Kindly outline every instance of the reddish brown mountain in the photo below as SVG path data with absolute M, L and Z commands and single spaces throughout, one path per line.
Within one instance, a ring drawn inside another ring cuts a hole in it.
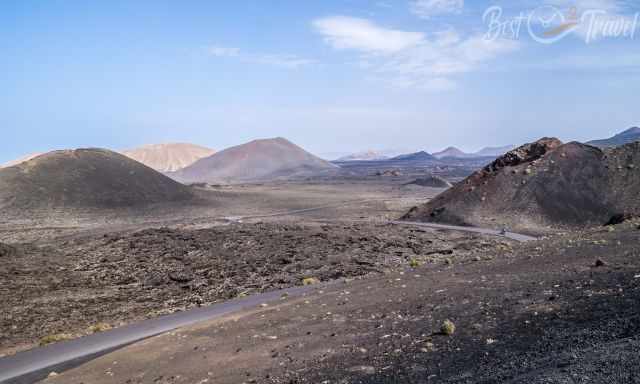
M 198 161 L 192 165 L 170 175 L 177 180 L 188 183 L 206 182 L 211 183 L 244 182 L 260 181 L 317 175 L 338 170 L 336 166 L 309 153 L 284 138 L 274 138 L 276 139 L 256 140 L 246 144 L 230 148 Z

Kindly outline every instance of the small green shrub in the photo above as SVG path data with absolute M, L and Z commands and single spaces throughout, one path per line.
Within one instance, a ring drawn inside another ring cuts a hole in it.
M 441 333 L 447 336 L 450 336 L 454 334 L 456 329 L 455 324 L 451 321 L 449 320 L 445 320 L 442 325 L 441 328 Z
M 320 282 L 320 280 L 314 277 L 307 277 L 302 279 L 302 284 L 305 286 L 319 284 Z
M 40 345 L 43 346 L 63 341 L 69 340 L 73 338 L 74 337 L 70 334 L 60 333 L 62 334 L 54 334 L 45 336 L 40 339 Z

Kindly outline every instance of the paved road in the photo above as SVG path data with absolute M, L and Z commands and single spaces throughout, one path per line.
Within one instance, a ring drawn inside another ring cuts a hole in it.
M 510 232 L 502 233 L 501 231 L 490 229 L 474 227 L 458 226 L 430 223 L 419 222 L 399 221 L 391 221 L 391 223 L 399 225 L 404 225 L 425 227 L 438 229 L 459 231 L 477 233 L 495 236 L 500 236 L 521 242 L 537 240 L 536 237 Z
M 44 379 L 52 371 L 60 372 L 74 367 L 119 348 L 140 340 L 199 322 L 214 319 L 246 309 L 257 307 L 261 304 L 280 300 L 283 294 L 287 292 L 289 298 L 302 296 L 318 287 L 306 286 L 281 290 L 255 295 L 210 306 L 159 317 L 109 331 L 33 349 L 0 359 L 0 384 L 23 384 L 32 383 Z
M 206 320 L 211 320 L 265 303 L 279 300 L 283 293 L 288 293 L 290 297 L 300 296 L 310 291 L 313 287 L 295 287 L 251 296 L 243 299 L 233 300 L 208 307 L 196 309 L 144 321 L 105 332 L 30 350 L 0 359 L 0 384 L 31 384 L 44 378 L 52 371 L 60 372 L 75 367 L 104 354 L 143 339 Z M 447 230 L 453 230 L 505 237 L 518 241 L 536 240 L 535 237 L 510 232 L 503 234 L 498 230 L 418 222 L 390 221 L 391 224 L 425 227 Z M 373 200 L 367 200 L 335 205 L 311 208 L 265 215 L 228 217 L 224 218 L 232 222 L 267 217 L 284 216 L 315 211 L 349 204 L 369 202 Z

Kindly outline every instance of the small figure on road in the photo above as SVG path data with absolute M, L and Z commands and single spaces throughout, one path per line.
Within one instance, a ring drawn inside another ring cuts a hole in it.
M 505 236 L 507 233 L 507 227 L 502 227 L 501 232 L 500 230 L 500 235 Z

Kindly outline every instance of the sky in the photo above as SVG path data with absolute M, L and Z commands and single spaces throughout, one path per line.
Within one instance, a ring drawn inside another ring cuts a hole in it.
M 482 147 L 524 143 L 549 135 L 568 141 L 606 137 L 640 123 L 637 92 L 640 87 L 640 37 L 637 1 L 611 0 L 521 0 L 499 1 L 453 0 L 348 0 L 120 1 L 109 2 L 16 0 L 0 2 L 0 163 L 31 153 L 65 148 L 100 147 L 118 150 L 151 143 L 192 142 L 219 150 L 257 138 L 285 137 L 314 153 L 329 157 L 370 149 L 423 150 L 434 152 L 450 145 L 472 152 Z

